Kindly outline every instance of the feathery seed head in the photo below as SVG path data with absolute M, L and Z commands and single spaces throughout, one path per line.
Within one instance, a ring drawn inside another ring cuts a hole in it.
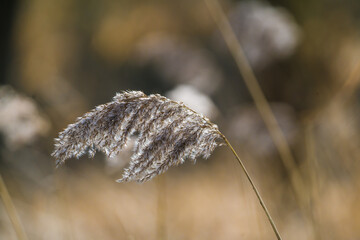
M 216 125 L 211 123 L 207 118 L 191 110 L 181 103 L 173 101 L 157 94 L 148 96 L 140 91 L 127 91 L 116 95 L 110 103 L 98 106 L 92 111 L 77 119 L 76 123 L 69 125 L 55 140 L 55 149 L 52 154 L 56 159 L 57 166 L 64 163 L 66 159 L 73 157 L 79 157 L 87 153 L 90 157 L 94 156 L 96 151 L 102 151 L 109 157 L 115 156 L 124 147 L 131 136 L 137 135 L 133 154 L 129 166 L 118 181 L 136 181 L 143 182 L 149 180 L 155 176 L 164 172 L 170 167 L 183 163 L 187 159 L 194 161 L 201 156 L 208 159 L 214 149 L 219 145 L 218 140 L 223 138 Z

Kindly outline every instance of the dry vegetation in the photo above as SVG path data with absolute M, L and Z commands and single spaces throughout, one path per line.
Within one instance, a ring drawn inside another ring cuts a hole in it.
M 110 1 L 98 2 L 32 0 L 18 5 L 13 17 L 12 46 L 12 60 L 0 84 L 0 172 L 8 190 L 22 226 L 17 229 L 5 206 L 9 204 L 0 186 L 0 239 L 19 239 L 15 230 L 23 229 L 28 239 L 229 239 L 276 239 L 246 177 L 227 148 L 217 148 L 207 160 L 199 159 L 195 165 L 188 161 L 145 183 L 115 183 L 132 159 L 127 147 L 117 156 L 96 155 L 92 160 L 85 156 L 67 162 L 56 170 L 52 156 L 53 140 L 64 127 L 95 106 L 109 101 L 115 93 L 130 89 L 141 90 L 147 94 L 158 93 L 166 96 L 169 91 L 173 94 L 179 85 L 189 90 L 186 99 L 212 114 L 211 121 L 218 123 L 220 129 L 230 140 L 245 163 L 268 207 L 283 238 L 291 240 L 316 239 L 360 239 L 360 165 L 359 103 L 360 55 L 359 23 L 355 13 L 360 7 L 356 0 L 322 1 L 272 0 L 268 2 L 222 1 L 236 36 L 241 42 L 257 79 L 290 149 L 293 161 L 290 171 L 283 159 L 278 142 L 274 142 L 263 121 L 264 115 L 259 113 L 239 71 L 204 1 Z M 300 177 L 302 186 L 297 187 L 291 172 L 295 170 Z M 202 93 L 202 103 L 191 97 L 191 93 Z M 129 146 L 137 141 L 129 138 Z

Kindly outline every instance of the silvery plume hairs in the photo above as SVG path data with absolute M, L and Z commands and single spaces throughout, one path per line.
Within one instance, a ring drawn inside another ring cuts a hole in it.
M 116 95 L 110 103 L 98 106 L 92 111 L 77 119 L 76 123 L 69 125 L 55 140 L 55 149 L 52 155 L 56 160 L 57 165 L 64 163 L 66 159 L 73 157 L 78 158 L 86 153 L 92 158 L 97 150 L 102 151 L 109 157 L 115 156 L 125 145 L 130 136 L 137 136 L 136 142 L 129 166 L 118 181 L 133 181 L 144 182 L 166 171 L 169 167 L 184 163 L 186 158 L 195 162 L 198 157 L 208 158 L 213 150 L 219 145 L 218 140 L 223 138 L 216 125 L 211 123 L 207 118 L 188 108 L 182 103 L 173 101 L 157 94 L 148 96 L 139 91 L 128 91 Z

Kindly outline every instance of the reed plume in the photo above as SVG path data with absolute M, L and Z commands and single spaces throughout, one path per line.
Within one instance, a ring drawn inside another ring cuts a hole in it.
M 57 159 L 57 165 L 64 163 L 66 159 L 73 157 L 79 157 L 87 153 L 92 158 L 96 151 L 102 151 L 109 157 L 115 156 L 126 144 L 130 136 L 136 135 L 137 139 L 129 166 L 118 181 L 133 181 L 144 182 L 166 171 L 169 167 L 184 163 L 185 158 L 195 162 L 198 157 L 208 158 L 213 150 L 219 145 L 218 141 L 221 137 L 217 126 L 209 122 L 207 118 L 191 110 L 181 103 L 170 100 L 157 94 L 148 96 L 139 91 L 130 91 L 115 95 L 112 102 L 98 106 L 92 111 L 77 119 L 76 123 L 69 125 L 55 140 L 55 149 L 52 155 Z
M 218 129 L 217 125 L 213 124 L 204 116 L 186 107 L 183 103 L 174 101 L 157 94 L 147 96 L 142 91 L 128 91 L 116 95 L 112 102 L 98 106 L 92 111 L 77 119 L 76 123 L 69 125 L 55 140 L 55 149 L 51 156 L 56 157 L 56 166 L 63 164 L 67 158 L 79 157 L 87 153 L 93 157 L 97 151 L 102 151 L 109 157 L 115 156 L 126 144 L 129 138 L 134 135 L 137 137 L 129 167 L 125 169 L 122 178 L 117 181 L 133 181 L 144 182 L 166 171 L 169 167 L 184 163 L 186 159 L 195 162 L 198 157 L 208 158 L 216 147 L 221 145 L 221 141 L 229 147 L 240 164 L 272 226 L 278 240 L 282 239 L 259 193 L 241 160 L 227 139 Z

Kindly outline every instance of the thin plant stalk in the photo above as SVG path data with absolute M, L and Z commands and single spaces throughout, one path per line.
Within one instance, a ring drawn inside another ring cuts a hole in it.
M 18 239 L 21 240 L 26 240 L 28 239 L 17 214 L 16 209 L 11 198 L 1 174 L 0 175 L 0 195 L 3 201 L 4 205 L 5 208 L 12 224 Z
M 280 240 L 282 239 L 278 230 L 273 219 L 272 218 L 259 192 L 254 183 L 247 170 L 245 166 L 236 152 L 228 140 L 225 136 L 225 135 L 218 131 L 218 133 L 224 141 L 225 143 L 230 149 L 240 165 L 245 174 L 253 189 L 260 203 L 260 204 L 264 211 L 267 217 L 276 236 L 278 240 Z M 197 113 L 195 111 L 185 106 L 187 109 L 195 113 Z
M 246 85 L 263 120 L 277 148 L 283 163 L 290 175 L 292 185 L 296 193 L 297 197 L 303 201 L 305 189 L 303 180 L 296 166 L 295 160 L 291 152 L 290 148 L 282 131 L 279 126 L 279 125 L 263 92 L 262 91 L 253 71 L 248 62 L 241 46 L 225 14 L 217 0 L 204 0 L 222 35 L 230 51 L 234 58 Z
M 318 189 L 317 172 L 318 166 L 316 156 L 316 151 L 314 135 L 314 121 L 306 121 L 304 124 L 304 134 L 306 153 L 307 171 L 309 180 L 311 201 L 309 205 L 309 208 L 311 215 L 310 221 L 311 220 L 313 226 L 317 231 L 314 230 L 315 238 L 319 240 L 323 239 L 321 232 L 317 230 L 319 229 L 319 223 L 318 219 L 317 209 L 314 208 L 314 204 L 317 203 L 319 198 L 318 193 L 319 193 Z
M 301 210 L 311 225 L 312 230 L 315 235 L 317 230 L 314 227 L 311 213 L 309 207 L 310 201 L 308 192 L 301 174 L 296 165 L 295 160 L 285 137 L 259 84 L 251 67 L 247 60 L 242 48 L 226 16 L 217 0 L 204 0 L 208 7 L 210 12 L 218 26 L 223 37 L 230 51 L 234 58 L 246 85 L 262 118 L 279 153 L 284 166 L 289 174 L 291 184 L 294 190 L 295 196 Z
M 225 143 L 230 149 L 234 155 L 241 167 L 244 172 L 254 191 L 260 203 L 260 204 L 264 211 L 267 217 L 276 236 L 278 240 L 280 240 L 282 239 L 278 230 L 273 219 L 272 218 L 260 194 L 254 183 L 247 170 L 245 166 L 240 158 L 230 143 L 224 135 L 220 133 L 222 136 L 225 142 Z
M 166 180 L 164 175 L 159 175 L 156 180 L 157 194 L 158 195 L 157 202 L 157 239 L 160 240 L 165 240 L 166 238 L 166 227 L 165 223 L 166 223 L 165 219 L 166 215 Z

